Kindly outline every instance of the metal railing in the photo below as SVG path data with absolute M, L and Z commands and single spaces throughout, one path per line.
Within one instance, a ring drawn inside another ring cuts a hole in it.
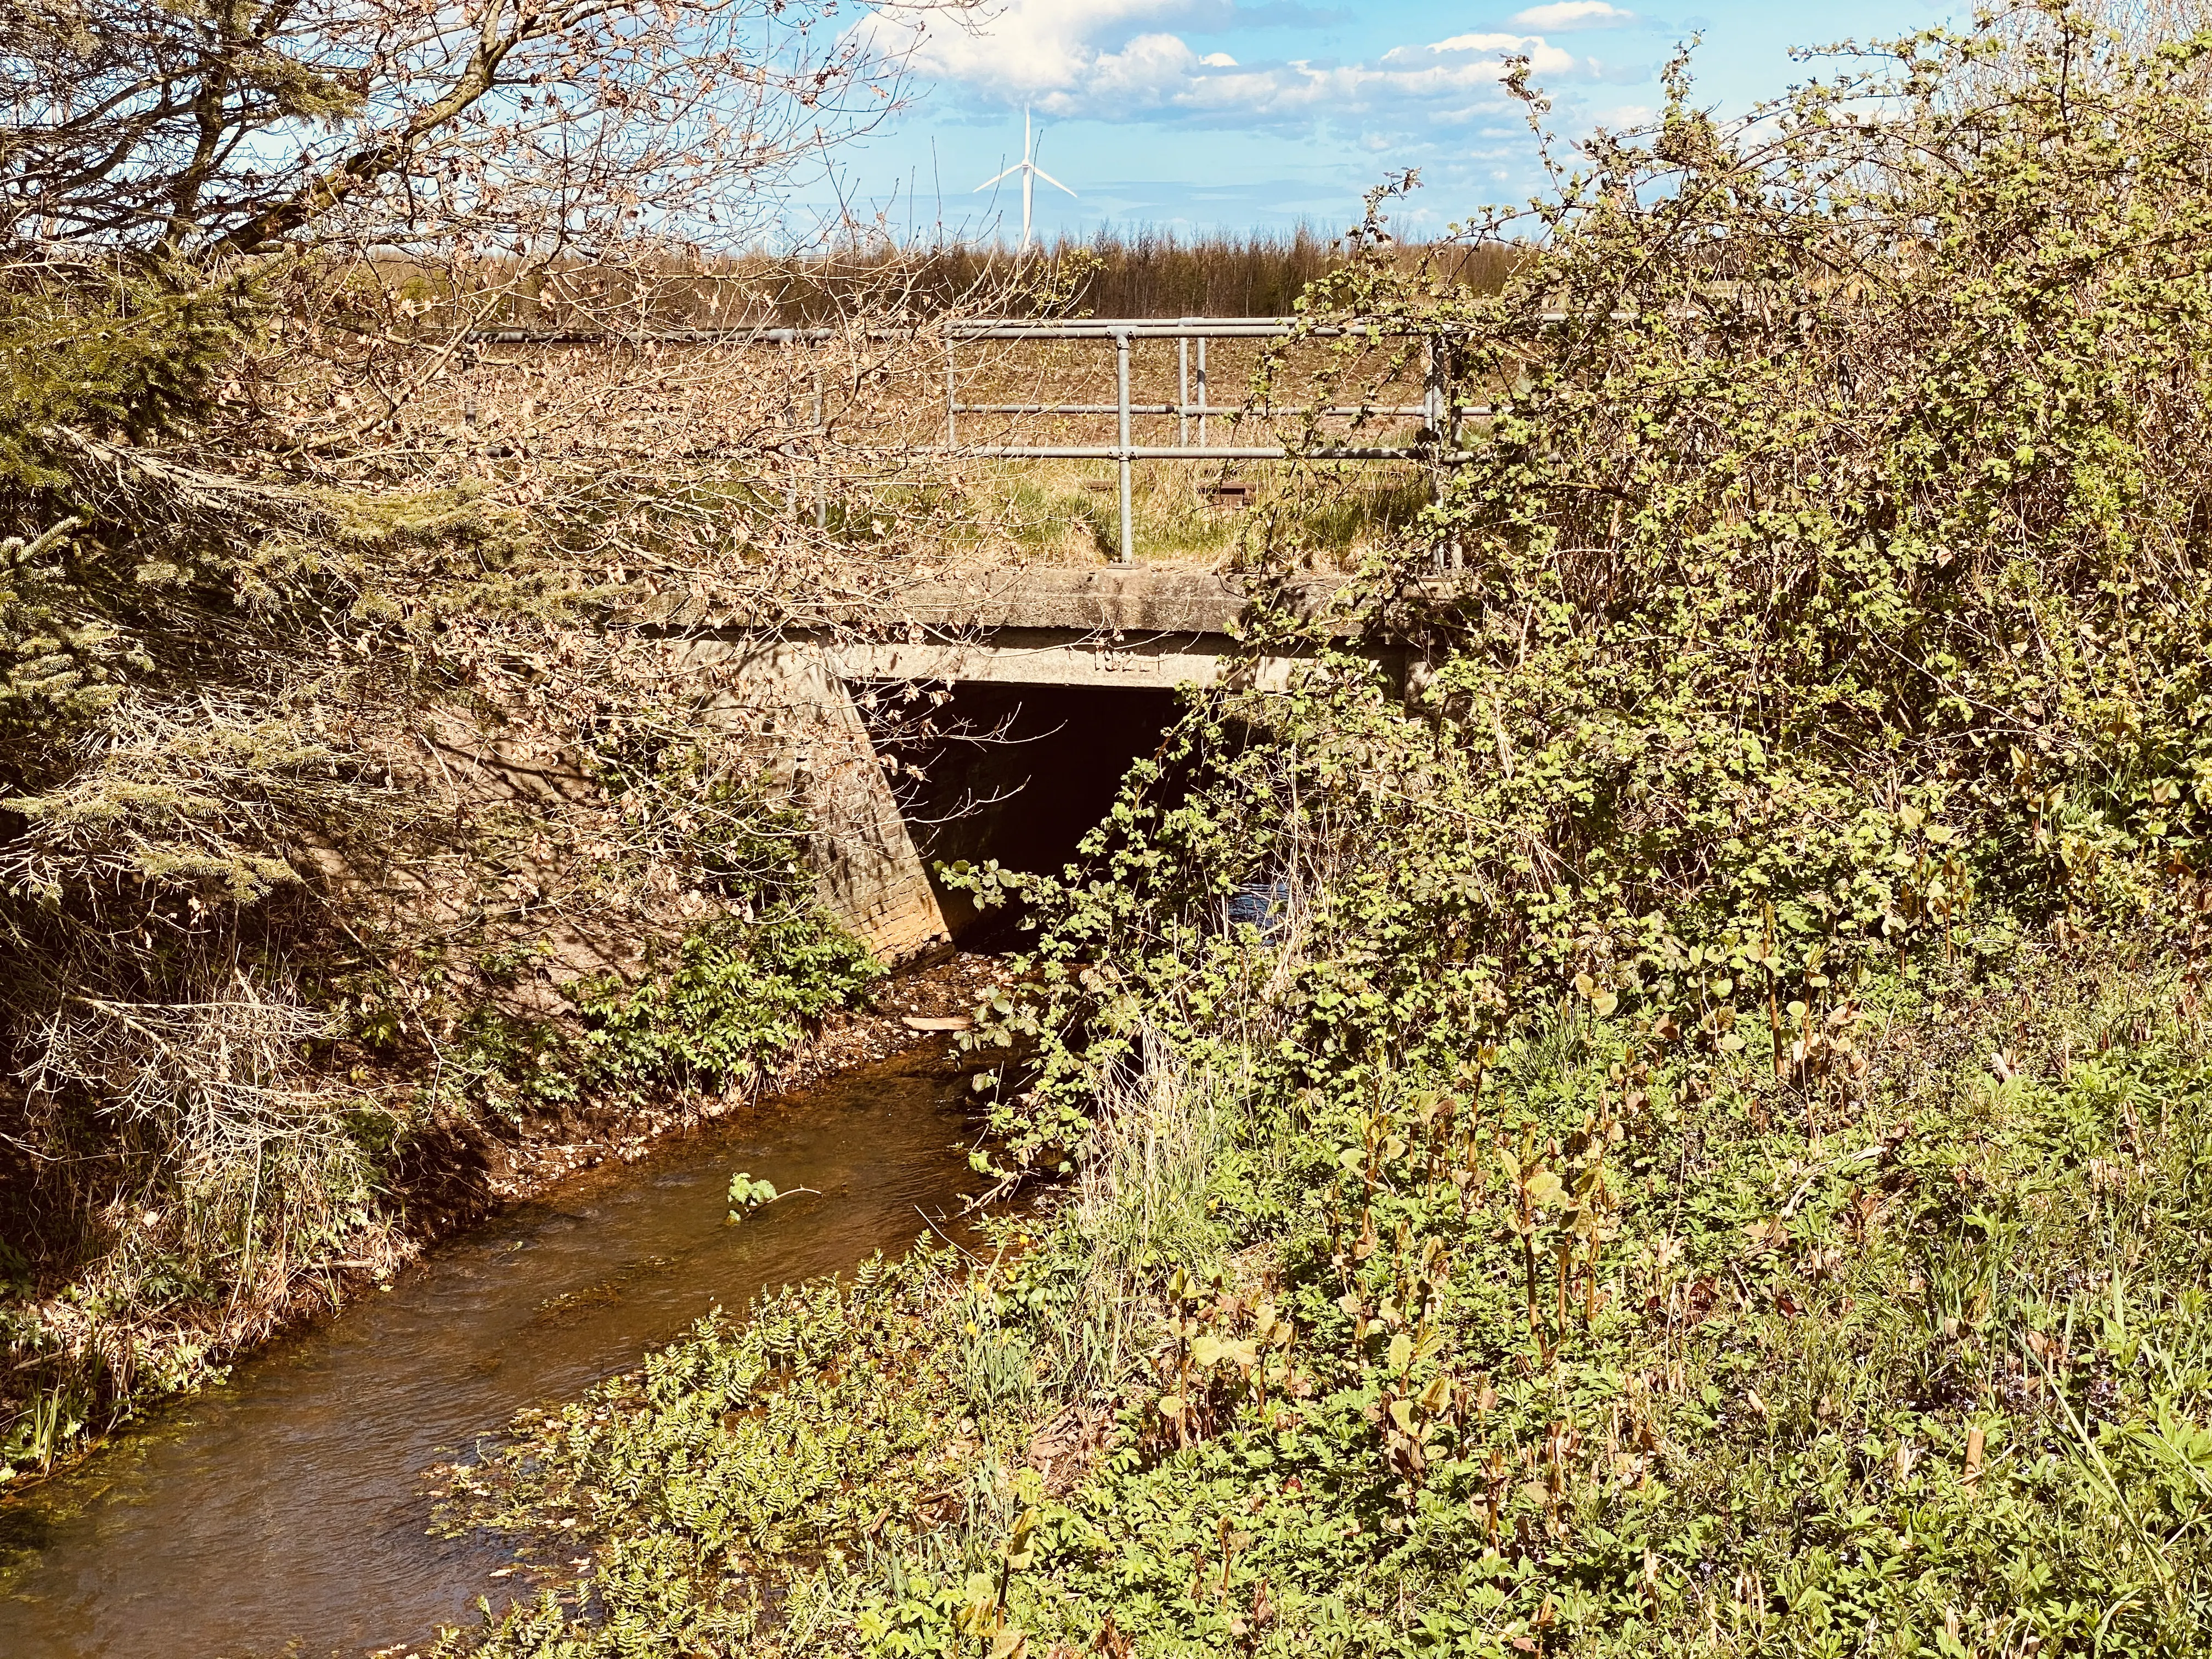
M 1297 319 L 1276 318 L 1073 320 L 988 319 L 953 322 L 945 327 L 945 441 L 934 453 L 978 459 L 1107 459 L 1117 463 L 1121 564 L 1134 562 L 1133 474 L 1135 463 L 1160 460 L 1279 460 L 1417 461 L 1437 469 L 1468 459 L 1457 447 L 1460 422 L 1492 415 L 1489 406 L 1460 404 L 1451 397 L 1445 371 L 1449 359 L 1438 338 L 1424 336 L 1424 395 L 1420 404 L 1337 405 L 1285 411 L 1297 416 L 1344 419 L 1419 418 L 1431 438 L 1417 446 L 1327 446 L 1294 450 L 1283 445 L 1218 445 L 1211 442 L 1210 422 L 1277 413 L 1263 405 L 1213 404 L 1209 396 L 1208 341 L 1221 338 L 1340 337 L 1358 331 L 1302 325 Z M 1111 340 L 1115 347 L 1116 395 L 1115 403 L 966 404 L 959 398 L 955 343 L 993 341 Z M 1117 441 L 1110 445 L 961 444 L 958 421 L 962 415 L 1115 416 Z M 1175 339 L 1178 344 L 1178 396 L 1172 404 L 1132 402 L 1131 378 L 1133 343 L 1139 339 Z M 1171 445 L 1135 443 L 1131 423 L 1138 416 L 1177 419 L 1177 441 Z
M 1311 323 L 1287 317 L 1193 318 L 1058 320 L 1009 319 L 951 319 L 940 325 L 945 345 L 945 436 L 944 444 L 919 446 L 915 452 L 953 459 L 1112 460 L 1117 464 L 1121 564 L 1134 562 L 1133 467 L 1140 462 L 1312 459 L 1369 462 L 1418 462 L 1430 466 L 1440 489 L 1442 470 L 1472 459 L 1458 444 L 1461 422 L 1494 415 L 1492 405 L 1459 403 L 1449 381 L 1450 327 L 1423 331 Z M 1342 338 L 1352 336 L 1423 339 L 1425 392 L 1419 404 L 1335 405 L 1279 411 L 1263 406 L 1211 402 L 1207 343 L 1217 339 Z M 1115 346 L 1116 396 L 1110 403 L 964 403 L 960 398 L 955 345 L 966 343 L 1109 340 Z M 1332 445 L 1296 449 L 1282 445 L 1212 443 L 1212 422 L 1278 415 L 1292 417 L 1420 419 L 1426 435 L 1416 446 Z M 1115 416 L 1116 438 L 1111 445 L 960 443 L 959 416 Z M 654 344 L 803 345 L 851 337 L 913 339 L 928 329 L 736 326 L 656 330 L 641 337 Z M 1130 394 L 1133 343 L 1166 338 L 1178 342 L 1178 396 L 1174 403 L 1134 403 Z M 487 345 L 605 343 L 606 334 L 496 326 L 472 331 L 470 337 Z M 1176 443 L 1138 444 L 1131 429 L 1135 418 L 1176 418 Z M 826 500 L 817 493 L 816 520 L 826 523 Z M 817 421 L 821 416 L 819 375 L 813 393 Z M 1565 319 L 1547 312 L 1547 323 Z

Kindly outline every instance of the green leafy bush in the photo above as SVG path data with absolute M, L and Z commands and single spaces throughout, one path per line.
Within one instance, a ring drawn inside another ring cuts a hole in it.
M 634 986 L 610 977 L 577 987 L 569 993 L 586 1022 L 583 1051 L 592 1074 L 616 1085 L 652 1083 L 716 1087 L 744 1085 L 757 1078 L 765 1062 L 796 1046 L 811 1021 L 866 987 L 882 972 L 864 945 L 811 912 L 753 925 L 726 916 L 686 933 L 670 961 Z

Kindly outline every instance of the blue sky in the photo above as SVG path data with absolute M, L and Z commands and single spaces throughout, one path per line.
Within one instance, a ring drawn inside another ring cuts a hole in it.
M 1486 203 L 1525 198 L 1540 182 L 1520 112 L 1497 87 L 1498 59 L 1510 50 L 1529 54 L 1564 134 L 1631 123 L 1658 103 L 1657 72 L 1676 41 L 1702 33 L 1696 72 L 1705 103 L 1735 111 L 1810 72 L 1789 60 L 1790 47 L 1901 33 L 1965 12 L 1942 0 L 1868 0 L 1854 5 L 1778 5 L 1747 0 L 1691 0 L 1652 9 L 1615 0 L 1540 0 L 1527 5 L 1447 0 L 1375 0 L 1310 4 L 1283 0 L 994 0 L 980 19 L 931 21 L 915 40 L 890 13 L 861 26 L 914 50 L 913 103 L 845 160 L 845 189 L 855 210 L 883 212 L 902 230 L 943 222 L 971 234 L 989 232 L 994 215 L 1010 235 L 1019 233 L 1019 192 L 1008 185 L 994 201 L 970 188 L 1020 156 L 1024 104 L 1036 111 L 1039 165 L 1079 193 L 1075 200 L 1039 185 L 1036 221 L 1042 232 L 1145 224 L 1182 229 L 1284 227 L 1306 217 L 1335 232 L 1356 216 L 1361 191 L 1389 170 L 1420 167 L 1425 188 L 1399 219 L 1403 229 L 1437 229 Z

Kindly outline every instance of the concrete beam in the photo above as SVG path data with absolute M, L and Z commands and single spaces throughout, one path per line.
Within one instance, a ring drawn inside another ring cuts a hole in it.
M 824 664 L 845 680 L 1018 684 L 1135 690 L 1214 685 L 1222 682 L 1232 668 L 1245 666 L 1259 690 L 1286 690 L 1295 659 L 1286 658 L 1237 659 L 1234 641 L 1217 634 L 1117 641 L 1093 633 L 1036 629 L 1002 629 L 978 641 L 924 641 L 919 643 L 860 641 L 826 643 L 822 647 Z
M 905 960 L 943 945 L 950 929 L 848 688 L 856 683 L 970 683 L 1152 690 L 1223 684 L 1234 673 L 1261 691 L 1287 690 L 1299 659 L 1243 655 L 1237 635 L 1253 611 L 1253 598 L 1234 577 L 1152 568 L 1031 567 L 995 569 L 911 586 L 842 617 L 816 616 L 811 627 L 674 604 L 624 619 L 665 636 L 675 659 L 736 670 L 732 704 L 773 716 L 790 775 L 806 798 L 816 830 L 811 856 L 823 903 L 890 961 Z M 1311 616 L 1328 606 L 1334 580 L 1285 595 Z M 1402 684 L 1413 668 L 1401 648 L 1366 652 Z
M 1015 629 L 1234 635 L 1252 608 L 1250 597 L 1236 580 L 1214 574 L 1139 567 L 1133 568 L 1032 567 L 987 572 L 915 586 L 898 596 L 899 611 L 924 624 L 986 630 Z
M 617 616 L 619 623 L 684 631 L 758 631 L 781 626 L 877 628 L 908 626 L 961 632 L 1020 629 L 1235 635 L 1255 612 L 1255 588 L 1240 576 L 1148 566 L 1121 568 L 1030 565 L 991 567 L 916 580 L 865 598 L 811 608 L 803 618 L 709 606 L 687 595 L 668 596 Z M 1278 595 L 1297 614 L 1311 617 L 1323 612 L 1345 579 L 1305 580 L 1280 588 Z

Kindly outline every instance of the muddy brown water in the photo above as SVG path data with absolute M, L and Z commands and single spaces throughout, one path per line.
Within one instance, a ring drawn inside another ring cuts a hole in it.
M 503 1606 L 513 1553 L 499 1538 L 433 1538 L 423 1472 L 497 1432 L 523 1407 L 572 1398 L 719 1305 L 735 1313 L 759 1290 L 851 1267 L 876 1250 L 900 1251 L 950 1212 L 973 1179 L 957 1147 L 963 1131 L 955 1082 L 917 1058 L 848 1073 L 789 1107 L 694 1132 L 635 1164 L 592 1172 L 445 1243 L 384 1293 L 374 1292 L 337 1317 L 240 1363 L 225 1385 L 173 1405 L 89 1462 L 0 1511 L 0 1648 L 6 1659 L 305 1659 L 428 1642 L 439 1625 L 475 1625 L 479 1595 Z M 724 1224 L 726 1181 L 735 1170 L 818 1193 L 782 1198 L 735 1227 Z

